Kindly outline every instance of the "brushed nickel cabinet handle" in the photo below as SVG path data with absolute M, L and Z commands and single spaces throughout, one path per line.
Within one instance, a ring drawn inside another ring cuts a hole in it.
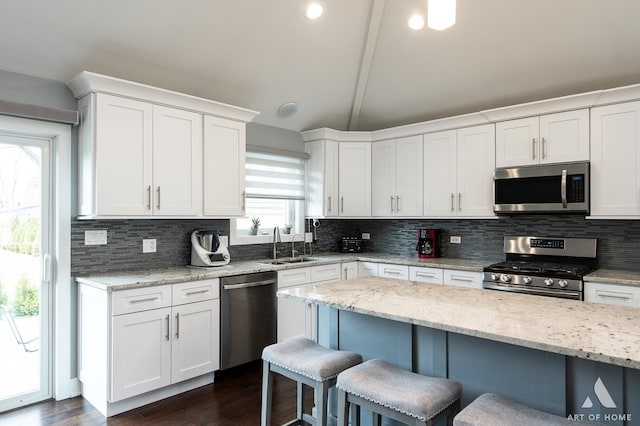
M 151 208 L 151 185 L 147 186 L 147 209 L 150 210 Z
M 391 212 L 395 211 L 394 210 L 393 204 L 394 198 L 393 196 L 389 197 L 391 198 L 390 205 Z
M 344 197 L 341 197 L 341 213 L 344 213 Z
M 458 196 L 458 211 L 461 211 L 462 209 L 461 198 L 461 194 L 459 191 Z
M 159 185 L 157 188 L 157 209 L 160 210 L 160 194 L 161 190 Z
M 542 157 L 542 159 L 545 159 L 546 157 L 546 150 L 545 145 L 546 147 L 546 141 L 544 137 L 543 137 L 541 141 Z
M 535 160 L 536 158 L 536 142 L 535 138 L 532 138 L 532 159 Z
M 179 313 L 176 313 L 176 332 L 175 334 L 176 338 L 179 338 L 180 328 L 180 318 Z
M 396 212 L 399 212 L 400 210 L 399 205 L 400 197 L 398 196 L 396 196 Z
M 332 196 L 328 196 L 328 206 L 327 211 L 330 212 L 332 211 Z
M 166 321 L 167 331 L 165 337 L 167 341 L 170 340 L 170 335 L 169 331 L 170 325 L 170 316 L 168 313 L 166 316 Z
M 454 193 L 451 193 L 451 211 L 454 212 L 455 210 L 454 201 L 455 203 L 455 197 Z

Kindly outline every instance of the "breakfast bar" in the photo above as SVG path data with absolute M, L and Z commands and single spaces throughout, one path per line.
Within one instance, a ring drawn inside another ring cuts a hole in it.
M 499 393 L 539 410 L 576 419 L 593 420 L 616 425 L 632 424 L 635 416 L 640 415 L 640 310 L 569 300 L 486 290 L 462 288 L 375 277 L 289 288 L 278 292 L 279 297 L 291 298 L 317 305 L 317 336 L 319 343 L 332 348 L 359 352 L 365 359 L 380 358 L 404 369 L 431 376 L 451 378 L 463 384 L 462 407 L 484 392 Z

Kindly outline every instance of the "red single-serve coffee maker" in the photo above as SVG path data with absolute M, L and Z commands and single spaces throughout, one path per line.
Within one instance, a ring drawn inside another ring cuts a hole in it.
M 418 240 L 416 248 L 419 258 L 435 258 L 440 256 L 440 229 L 424 228 L 418 229 Z

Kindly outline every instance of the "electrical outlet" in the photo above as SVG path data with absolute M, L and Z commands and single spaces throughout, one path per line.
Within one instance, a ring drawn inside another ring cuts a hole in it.
M 370 240 L 370 233 L 362 233 L 361 238 L 364 240 Z
M 313 233 L 311 232 L 305 232 L 304 237 L 305 239 L 305 243 L 312 243 L 313 241 Z
M 107 245 L 107 230 L 85 230 L 85 240 L 84 245 Z
M 156 239 L 143 239 L 143 253 L 152 253 L 156 252 Z
M 461 244 L 461 237 L 459 236 L 450 236 L 450 243 L 457 244 Z

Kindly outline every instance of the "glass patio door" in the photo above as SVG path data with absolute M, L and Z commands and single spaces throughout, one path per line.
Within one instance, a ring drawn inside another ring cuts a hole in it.
M 0 134 L 0 412 L 49 398 L 52 394 L 50 337 L 51 331 L 51 236 L 50 232 L 51 210 L 51 140 L 12 134 Z

